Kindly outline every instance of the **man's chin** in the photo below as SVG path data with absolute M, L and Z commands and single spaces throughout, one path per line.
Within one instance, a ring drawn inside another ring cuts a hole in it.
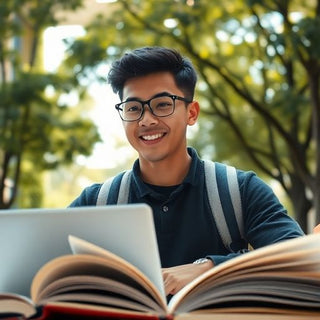
M 139 155 L 139 159 L 152 163 L 156 163 L 161 161 L 165 159 L 165 155 L 162 153 L 149 150 L 151 151 L 149 152 L 140 152 Z

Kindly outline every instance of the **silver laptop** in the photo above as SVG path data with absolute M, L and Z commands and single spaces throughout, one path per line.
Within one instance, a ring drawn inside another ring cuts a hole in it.
M 144 204 L 132 204 L 130 205 L 117 205 L 97 207 L 83 207 L 63 209 L 36 209 L 0 210 L 0 292 L 11 292 L 29 296 L 32 279 L 41 266 L 55 257 L 66 254 L 70 254 L 71 250 L 68 241 L 68 235 L 70 234 L 88 241 L 107 249 L 125 259 L 137 267 L 151 279 L 161 292 L 164 292 L 159 255 L 151 208 Z

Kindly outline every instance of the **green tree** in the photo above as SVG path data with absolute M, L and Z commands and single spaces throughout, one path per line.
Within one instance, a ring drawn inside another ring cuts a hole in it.
M 82 0 L 72 0 L 68 1 L 60 0 L 9 0 L 0 2 L 0 172 L 0 208 L 10 208 L 19 197 L 19 205 L 29 207 L 41 206 L 41 172 L 46 169 L 52 169 L 62 164 L 71 163 L 78 154 L 89 155 L 92 150 L 94 143 L 101 139 L 93 122 L 85 118 L 85 109 L 71 108 L 61 98 L 74 90 L 79 89 L 80 98 L 84 98 L 84 92 L 79 85 L 78 81 L 70 70 L 53 73 L 44 72 L 42 65 L 42 58 L 40 54 L 42 33 L 45 28 L 56 24 L 55 13 L 62 10 L 73 10 L 81 6 Z
M 125 50 L 148 45 L 161 45 L 175 47 L 191 58 L 198 70 L 200 76 L 197 97 L 201 102 L 202 110 L 201 126 L 195 143 L 202 154 L 220 161 L 228 161 L 246 168 L 250 167 L 267 177 L 278 181 L 290 199 L 295 212 L 295 216 L 303 228 L 307 231 L 307 215 L 311 208 L 315 209 L 317 222 L 320 222 L 320 92 L 319 88 L 320 70 L 320 0 L 305 1 L 299 0 L 243 0 L 203 1 L 199 0 L 155 1 L 119 0 L 111 6 L 112 16 L 105 17 L 100 16 L 88 28 L 88 35 L 70 47 L 73 63 L 79 64 L 79 75 L 88 72 L 89 64 L 94 67 L 104 60 L 109 61 L 120 56 Z

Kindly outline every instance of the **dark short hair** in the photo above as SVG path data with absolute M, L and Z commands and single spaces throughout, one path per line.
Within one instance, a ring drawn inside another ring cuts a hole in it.
M 122 101 L 123 95 L 123 90 L 126 80 L 140 76 L 144 76 L 156 72 L 167 71 L 171 72 L 175 80 L 177 86 L 185 95 L 187 99 L 193 100 L 194 92 L 197 79 L 197 75 L 194 67 L 189 59 L 181 55 L 177 50 L 163 47 L 143 47 L 124 54 L 119 60 L 114 61 L 108 74 L 108 81 L 114 92 L 118 94 Z

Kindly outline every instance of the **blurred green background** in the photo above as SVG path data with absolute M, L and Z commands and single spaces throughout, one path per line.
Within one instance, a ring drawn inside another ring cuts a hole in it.
M 196 0 L 122 0 L 114 1 L 76 0 L 1 0 L 0 5 L 0 208 L 5 209 L 16 207 L 66 207 L 84 187 L 94 182 L 100 182 L 122 170 L 130 167 L 136 156 L 125 141 L 120 122 L 113 106 L 118 100 L 106 83 L 106 77 L 110 63 L 126 51 L 137 47 L 158 45 L 176 48 L 189 57 L 196 67 L 199 75 L 196 97 L 201 107 L 201 115 L 198 125 L 188 133 L 189 144 L 195 147 L 202 157 L 231 164 L 245 170 L 253 170 L 272 186 L 289 210 L 306 232 L 320 220 L 320 1 L 314 0 L 239 1 L 235 0 L 212 1 Z

